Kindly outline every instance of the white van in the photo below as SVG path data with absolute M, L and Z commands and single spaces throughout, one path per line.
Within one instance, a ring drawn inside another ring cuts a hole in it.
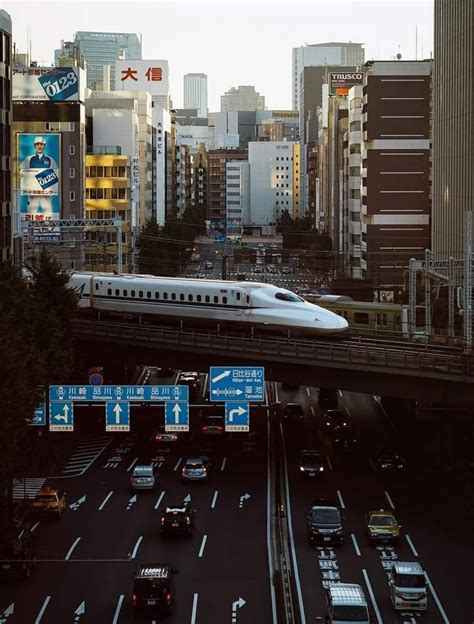
M 326 623 L 331 624 L 369 624 L 370 621 L 367 601 L 361 586 L 357 584 L 341 583 L 336 583 L 327 589 L 326 597 L 327 603 L 327 608 Z
M 406 609 L 423 611 L 427 611 L 427 595 L 426 578 L 423 570 L 421 566 L 418 562 L 402 562 L 398 561 L 393 563 L 389 572 L 389 585 L 390 595 L 394 608 L 398 610 L 402 610 Z

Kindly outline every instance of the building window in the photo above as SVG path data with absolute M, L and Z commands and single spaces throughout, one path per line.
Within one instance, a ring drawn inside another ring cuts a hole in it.
M 361 152 L 361 147 L 359 143 L 355 143 L 357 144 L 351 144 L 350 147 L 350 153 L 353 154 L 360 154 Z
M 69 148 L 69 155 L 74 156 L 75 154 L 75 145 L 70 145 Z
M 74 191 L 70 191 L 70 201 L 75 201 L 75 193 Z
M 367 324 L 368 326 L 369 320 L 368 313 L 364 313 L 356 312 L 354 314 L 354 323 L 357 324 Z
M 361 195 L 360 193 L 360 189 L 350 189 L 350 198 L 353 199 L 360 199 Z
M 70 168 L 69 173 L 69 177 L 72 178 L 70 179 L 75 178 L 75 168 Z

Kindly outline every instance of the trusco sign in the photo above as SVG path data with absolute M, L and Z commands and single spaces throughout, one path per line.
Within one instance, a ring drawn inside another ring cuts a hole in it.
M 347 96 L 349 89 L 355 85 L 362 84 L 364 77 L 364 72 L 330 72 L 330 95 L 333 96 L 342 95 Z
M 357 80 L 359 81 L 363 79 L 363 73 L 331 73 L 331 81 L 338 80 L 336 81 L 343 80 L 341 81 L 353 80 Z

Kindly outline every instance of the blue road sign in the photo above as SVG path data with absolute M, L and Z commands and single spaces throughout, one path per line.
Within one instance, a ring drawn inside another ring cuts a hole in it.
M 236 431 L 249 432 L 249 402 L 229 401 L 225 403 L 225 431 Z
M 189 431 L 189 403 L 184 401 L 170 401 L 165 403 L 165 431 Z
M 51 401 L 49 405 L 50 415 L 50 423 L 49 427 L 50 431 L 73 431 L 73 403 L 70 401 Z
M 264 386 L 265 384 L 263 367 L 210 367 L 210 401 L 220 401 L 239 400 L 246 401 L 263 402 L 265 398 Z
M 104 380 L 102 375 L 99 373 L 92 373 L 89 378 L 89 383 L 92 385 L 102 385 Z
M 104 401 L 138 401 L 142 402 L 185 401 L 189 401 L 189 390 L 188 386 L 172 385 L 151 386 L 101 385 L 66 385 L 62 386 L 49 386 L 49 395 L 50 401 L 81 401 L 85 402 Z
M 35 410 L 33 415 L 28 425 L 41 426 L 46 426 L 46 405 L 43 401 Z
M 130 431 L 130 405 L 128 401 L 109 401 L 105 404 L 106 412 L 106 431 Z

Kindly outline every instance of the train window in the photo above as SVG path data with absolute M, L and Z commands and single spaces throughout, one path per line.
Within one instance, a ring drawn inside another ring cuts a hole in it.
M 147 291 L 147 298 L 150 299 L 151 299 L 152 295 L 153 294 L 149 291 Z
M 197 298 L 197 302 L 201 302 L 202 300 L 202 296 L 198 294 L 196 298 Z
M 159 292 L 155 292 L 155 299 L 159 299 Z
M 248 294 L 246 297 L 246 302 L 249 306 L 250 302 L 250 297 Z
M 237 291 L 236 296 L 237 301 L 240 301 L 241 297 L 241 293 L 239 291 L 238 293 Z
M 97 282 L 95 285 L 96 290 L 99 290 L 99 285 Z
M 369 323 L 369 317 L 368 313 L 355 312 L 354 315 L 354 323 L 357 324 L 364 324 L 368 325 Z
M 134 298 L 136 294 L 135 291 L 136 290 L 131 290 L 131 297 Z
M 210 302 L 210 297 L 211 296 L 207 295 L 205 297 L 205 302 L 208 303 Z
M 107 293 L 110 297 L 112 294 L 112 289 L 108 289 L 107 292 Z
M 305 300 L 304 299 L 293 293 L 289 292 L 278 292 L 275 294 L 275 298 L 276 298 L 283 301 L 294 302 L 302 302 Z
M 180 301 L 184 301 L 185 297 L 186 296 L 182 293 L 180 293 L 179 297 Z
M 139 297 L 142 298 L 143 298 L 144 294 L 143 291 L 140 290 L 139 293 Z
M 124 290 L 123 292 L 123 296 L 126 297 L 128 297 L 128 290 Z
M 188 294 L 188 301 L 191 302 L 193 301 L 193 296 L 192 294 Z
M 163 295 L 163 299 L 166 300 L 168 299 L 168 293 L 164 292 Z
M 173 301 L 176 300 L 176 293 L 171 293 L 171 298 Z
M 227 297 L 225 296 L 223 296 L 222 301 L 223 304 L 227 304 Z
M 115 295 L 118 296 L 120 295 L 120 293 L 119 289 L 116 289 L 115 291 Z
M 214 296 L 214 303 L 219 303 L 219 298 L 218 296 Z

